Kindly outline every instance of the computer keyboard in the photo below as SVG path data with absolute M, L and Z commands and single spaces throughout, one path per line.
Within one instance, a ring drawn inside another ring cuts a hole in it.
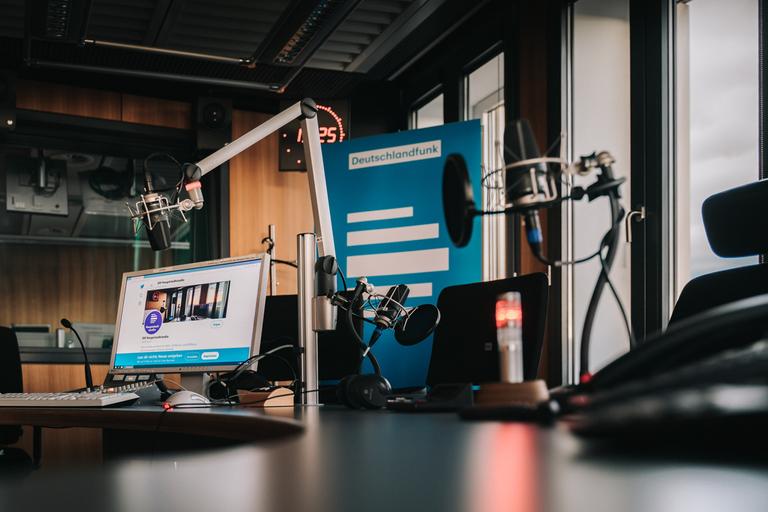
M 90 391 L 88 392 L 68 392 L 46 393 L 0 393 L 0 407 L 101 407 L 136 401 L 140 396 L 130 392 L 107 393 L 100 391 Z

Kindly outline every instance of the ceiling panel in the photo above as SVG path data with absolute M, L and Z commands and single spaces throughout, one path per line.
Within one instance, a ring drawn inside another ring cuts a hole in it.
M 114 41 L 124 43 L 141 44 L 151 23 L 157 1 L 151 0 L 93 0 L 91 7 L 91 12 L 87 30 L 87 37 L 92 39 Z
M 362 0 L 354 11 L 349 15 L 320 47 L 308 64 L 311 67 L 336 70 L 347 70 L 353 62 L 381 37 L 386 37 L 387 29 L 400 18 L 409 15 L 409 11 L 419 8 L 427 0 Z
M 187 0 L 181 8 L 171 13 L 164 29 L 165 34 L 162 40 L 162 46 L 175 49 L 208 53 L 237 58 L 250 58 L 276 23 L 289 2 L 269 1 L 230 0 L 215 2 L 204 0 Z
M 11 37 L 23 37 L 24 27 L 24 0 L 0 0 L 0 35 Z

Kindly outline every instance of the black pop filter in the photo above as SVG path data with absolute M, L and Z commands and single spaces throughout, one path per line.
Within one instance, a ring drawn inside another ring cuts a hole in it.
M 398 323 L 395 328 L 395 338 L 398 343 L 405 346 L 409 346 L 417 344 L 433 333 L 440 320 L 440 314 L 439 310 L 436 306 L 429 304 L 417 306 L 406 319 Z
M 471 238 L 473 218 L 476 211 L 472 188 L 466 163 L 463 157 L 455 153 L 448 156 L 444 165 L 442 189 L 444 214 L 449 235 L 455 246 L 460 247 L 466 246 Z
M 714 253 L 722 257 L 740 257 L 768 253 L 768 247 L 768 180 L 762 180 L 728 190 L 711 196 L 705 200 L 702 206 L 702 215 L 708 241 Z

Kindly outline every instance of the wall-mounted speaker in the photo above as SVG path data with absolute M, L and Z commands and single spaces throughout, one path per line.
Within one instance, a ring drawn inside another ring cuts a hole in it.
M 232 101 L 227 99 L 220 98 L 200 97 L 196 103 L 196 125 L 197 148 L 202 151 L 215 150 L 219 149 L 232 140 Z

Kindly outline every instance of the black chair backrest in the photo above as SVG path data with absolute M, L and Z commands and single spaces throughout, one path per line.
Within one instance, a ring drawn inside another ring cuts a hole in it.
M 0 392 L 5 393 L 14 393 L 23 391 L 22 371 L 21 366 L 18 343 L 15 333 L 11 329 L 4 327 L 0 327 Z M 0 428 L 0 445 L 5 445 L 15 443 L 19 438 L 21 434 L 21 427 L 13 426 L 4 426 Z
M 733 257 L 750 256 L 768 253 L 768 180 L 761 180 L 712 195 L 705 200 L 702 206 L 702 215 L 707 237 L 713 252 L 722 257 Z
M 724 257 L 740 257 L 768 253 L 768 180 L 762 180 L 715 194 L 706 199 L 702 206 L 702 215 L 708 240 L 714 253 Z M 712 273 L 694 278 L 684 287 L 671 315 L 670 324 L 712 308 L 738 300 L 768 293 L 768 265 L 757 264 Z
M 523 345 L 524 375 L 527 380 L 536 378 L 542 349 L 546 319 L 549 287 L 546 274 L 536 273 L 501 280 L 448 287 L 443 289 L 438 299 L 438 307 L 441 312 L 441 321 L 435 332 L 427 380 L 428 385 L 468 382 L 475 383 L 499 381 L 498 349 L 496 339 L 495 307 L 498 296 L 504 292 L 516 291 L 521 293 L 523 312 Z

